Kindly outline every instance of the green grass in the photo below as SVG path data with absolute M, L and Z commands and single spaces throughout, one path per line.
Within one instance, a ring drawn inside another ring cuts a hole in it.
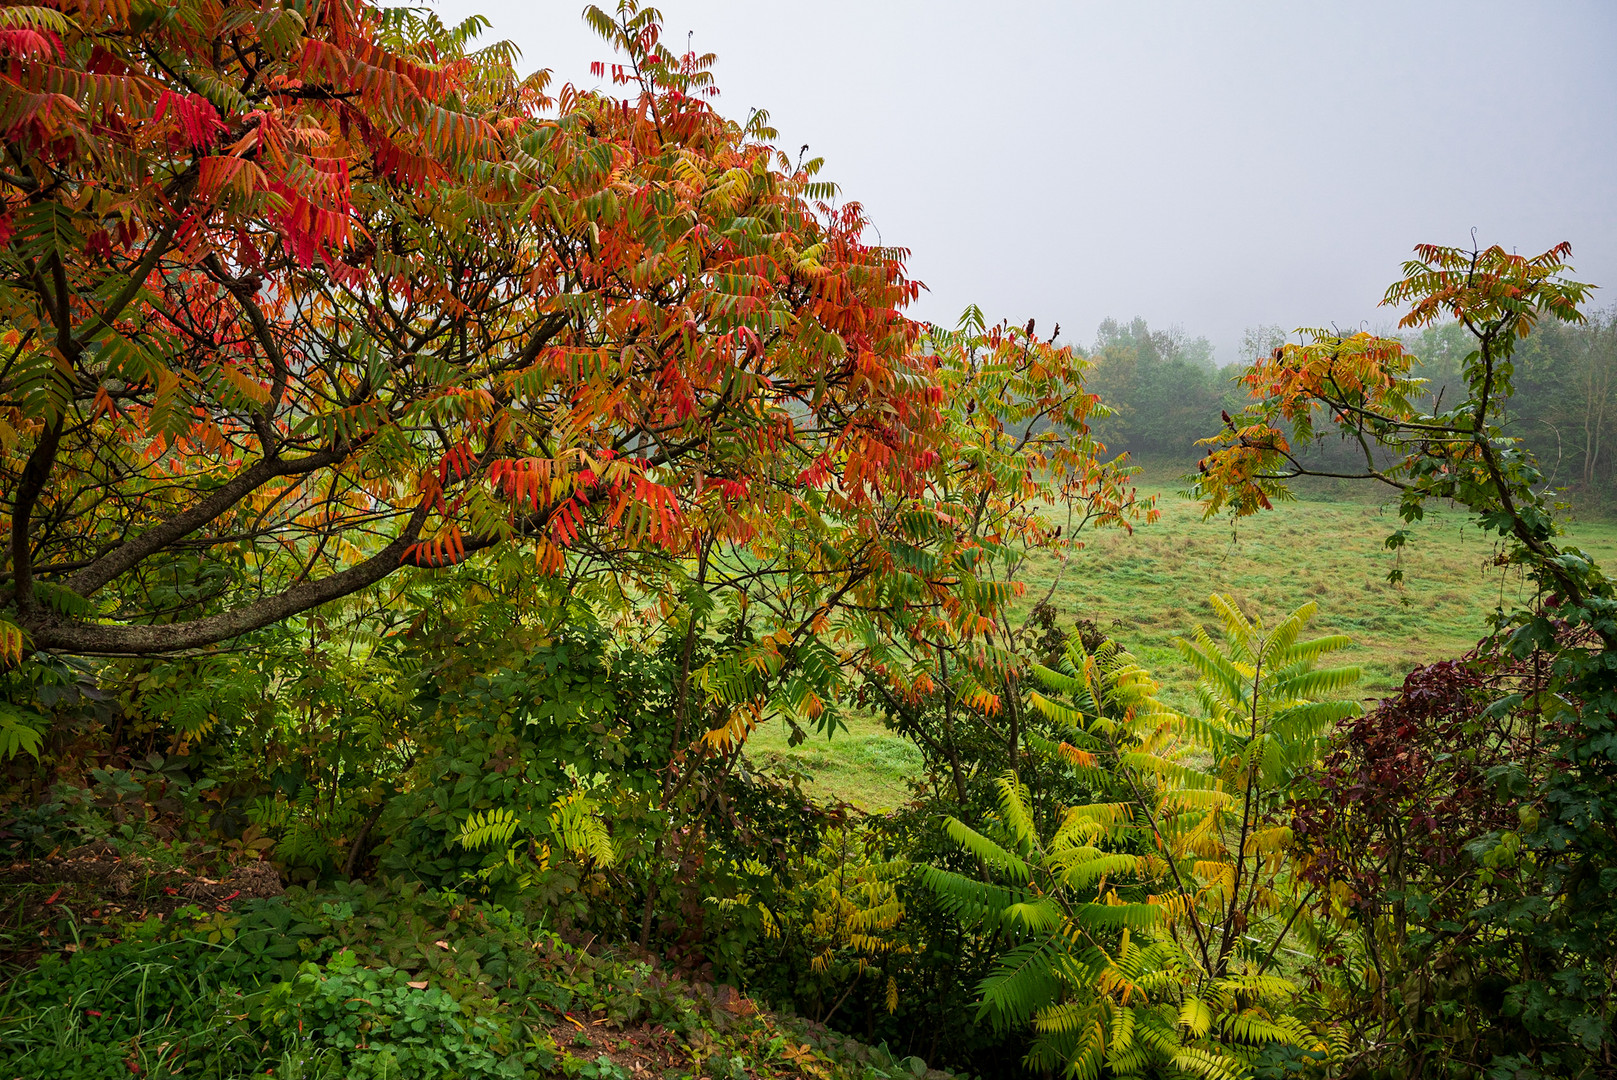
M 1176 497 L 1171 488 L 1147 488 L 1159 497 L 1160 519 L 1129 534 L 1119 531 L 1091 534 L 1063 571 L 1054 555 L 1032 559 L 1023 576 L 1029 589 L 1024 608 L 1045 594 L 1060 575 L 1052 600 L 1064 622 L 1090 617 L 1154 671 L 1171 697 L 1192 678 L 1173 647 L 1173 639 L 1201 623 L 1215 629 L 1207 597 L 1214 592 L 1233 595 L 1246 613 L 1271 621 L 1312 600 L 1319 608 L 1312 630 L 1347 634 L 1355 644 L 1337 656 L 1364 669 L 1360 695 L 1371 699 L 1391 693 L 1413 667 L 1466 653 L 1487 632 L 1489 614 L 1499 607 L 1512 608 L 1529 597 L 1518 569 L 1494 565 L 1501 545 L 1472 526 L 1463 512 L 1439 509 L 1409 528 L 1415 539 L 1399 554 L 1385 549 L 1384 540 L 1401 523 L 1394 506 L 1352 501 L 1299 501 L 1233 526 L 1227 518 L 1201 521 L 1199 506 Z M 1585 548 L 1605 566 L 1617 565 L 1617 523 L 1575 522 L 1566 541 Z M 1386 580 L 1394 566 L 1404 570 L 1401 586 Z
M 1354 644 L 1336 656 L 1365 670 L 1357 693 L 1366 700 L 1388 695 L 1415 666 L 1465 654 L 1487 631 L 1490 612 L 1528 598 L 1519 572 L 1493 564 L 1500 547 L 1456 510 L 1436 510 L 1410 529 L 1416 538 L 1399 556 L 1385 549 L 1383 540 L 1400 522 L 1394 506 L 1349 499 L 1299 501 L 1234 526 L 1226 519 L 1201 521 L 1199 507 L 1177 497 L 1171 484 L 1148 484 L 1141 491 L 1159 496 L 1160 519 L 1129 534 L 1117 530 L 1090 534 L 1064 568 L 1054 555 L 1031 559 L 1023 576 L 1028 588 L 1017 615 L 1021 615 L 1056 584 L 1051 599 L 1066 627 L 1076 618 L 1092 619 L 1154 671 L 1170 703 L 1188 707 L 1193 676 L 1172 643 L 1200 622 L 1216 632 L 1207 597 L 1214 592 L 1232 594 L 1247 613 L 1272 621 L 1310 600 L 1318 604 L 1315 633 L 1345 633 Z M 749 739 L 749 757 L 757 768 L 805 773 L 805 787 L 819 798 L 844 800 L 869 810 L 889 809 L 908 796 L 907 780 L 921 764 L 918 751 L 870 717 L 853 715 L 847 732 L 788 748 L 781 725 L 766 725 Z M 1584 548 L 1606 567 L 1617 567 L 1617 521 L 1575 521 L 1565 541 Z M 1388 584 L 1387 575 L 1397 565 L 1405 572 L 1402 586 Z
M 819 800 L 842 800 L 869 811 L 890 809 L 909 797 L 908 779 L 918 773 L 923 759 L 911 741 L 889 732 L 879 719 L 851 710 L 843 716 L 848 728 L 831 738 L 813 737 L 796 747 L 789 747 L 786 728 L 780 723 L 766 724 L 753 733 L 747 741 L 747 756 L 755 767 L 781 777 L 796 773 L 802 774 L 804 787 Z

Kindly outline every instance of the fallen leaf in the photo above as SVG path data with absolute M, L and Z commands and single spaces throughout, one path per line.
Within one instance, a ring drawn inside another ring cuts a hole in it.
M 406 985 L 415 989 L 426 989 L 429 985 L 429 981 L 409 981 Z

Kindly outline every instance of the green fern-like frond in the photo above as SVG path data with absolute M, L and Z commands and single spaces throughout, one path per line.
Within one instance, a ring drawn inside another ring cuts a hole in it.
M 1233 649 L 1238 649 L 1246 659 L 1256 659 L 1258 655 L 1257 635 L 1262 623 L 1247 618 L 1241 611 L 1233 598 L 1227 595 L 1216 594 L 1209 597 L 1209 603 L 1213 608 Z
M 933 892 L 950 912 L 969 924 L 982 923 L 997 925 L 1000 913 L 1014 904 L 1025 902 L 1034 894 L 1025 889 L 1010 889 L 984 882 L 950 871 L 928 866 L 921 869 L 922 883 Z
M 1210 1080 L 1244 1080 L 1248 1072 L 1241 1061 L 1231 1055 L 1197 1047 L 1183 1047 L 1171 1056 L 1171 1065 L 1184 1073 Z
M 1063 911 L 1049 896 L 1040 896 L 1006 906 L 1000 913 L 1000 919 L 1008 929 L 1025 933 L 1047 933 L 1055 930 L 1063 924 L 1065 916 Z
M 1340 693 L 1357 684 L 1362 679 L 1362 668 L 1355 666 L 1340 667 L 1300 671 L 1294 676 L 1278 682 L 1271 692 L 1277 700 L 1297 700 L 1310 699 Z
M 19 707 L 6 702 L 0 702 L 0 763 L 25 752 L 37 760 L 43 741 L 43 736 L 47 723 L 45 717 L 35 711 Z
M 1276 737 L 1291 740 L 1299 740 L 1321 736 L 1344 719 L 1360 715 L 1362 708 L 1358 702 L 1342 700 L 1329 700 L 1291 705 L 1274 714 L 1269 727 Z
M 78 30 L 77 24 L 61 12 L 47 7 L 18 5 L 0 10 L 0 28 L 19 28 L 41 30 L 63 35 Z
M 1053 692 L 1070 695 L 1078 695 L 1087 689 L 1085 680 L 1079 675 L 1061 672 L 1035 663 L 1031 668 L 1032 673 L 1037 680 Z M 1080 662 L 1088 657 L 1083 653 L 1081 645 L 1076 646 L 1076 655 L 1073 651 L 1073 645 L 1069 643 L 1068 663 L 1078 670 L 1083 670 L 1080 666 L 1071 664 L 1075 654 Z
M 1164 911 L 1160 905 L 1150 904 L 1111 904 L 1093 903 L 1082 905 L 1075 910 L 1074 919 L 1076 924 L 1090 931 L 1127 929 L 1136 932 L 1150 931 L 1162 923 Z
M 1182 657 L 1198 674 L 1224 710 L 1238 715 L 1247 712 L 1252 676 L 1220 653 L 1217 646 L 1205 632 L 1198 627 L 1192 639 L 1176 639 L 1175 644 Z
M 569 853 L 591 860 L 598 866 L 609 867 L 616 862 L 616 851 L 607 827 L 598 815 L 598 806 L 584 791 L 576 791 L 556 801 L 552 806 L 549 822 L 561 844 Z
M 1186 735 L 1209 754 L 1215 760 L 1220 760 L 1235 751 L 1246 739 L 1246 731 L 1239 730 L 1237 716 L 1230 712 L 1221 698 L 1204 684 L 1198 687 L 1198 702 L 1202 711 L 1202 715 L 1189 717 L 1186 721 Z
M 1259 1045 L 1269 1042 L 1309 1047 L 1313 1040 L 1306 1027 L 1291 1017 L 1282 1017 L 1280 1022 L 1253 1012 L 1229 1013 L 1220 1021 L 1220 1027 L 1227 1037 L 1241 1043 Z
M 990 976 L 981 983 L 982 1001 L 979 1015 L 991 1018 L 998 1029 L 1025 1024 L 1043 1007 L 1054 998 L 1061 985 L 1056 973 L 1057 961 L 1065 952 L 1065 940 L 1059 935 L 1051 935 L 1042 939 L 1023 943 L 1005 953 Z
M 1026 861 L 951 816 L 945 820 L 945 831 L 953 841 L 985 863 L 989 867 L 1021 884 L 1027 883 L 1031 877 L 1031 872 Z
M 1110 1028 L 1110 1052 L 1114 1058 L 1132 1050 L 1134 1046 L 1134 1033 L 1136 1025 L 1135 1009 L 1125 1004 L 1113 1007 Z M 1117 1063 L 1112 1066 L 1117 1069 Z
M 1236 797 L 1222 788 L 1222 781 L 1214 779 L 1214 786 L 1203 788 L 1183 787 L 1165 791 L 1158 801 L 1159 812 L 1170 814 L 1185 811 L 1197 811 L 1204 812 L 1224 809 L 1230 807 Z
M 515 811 L 505 808 L 494 808 L 474 812 L 467 817 L 455 837 L 455 842 L 464 849 L 476 851 L 502 847 L 509 843 L 517 828 L 517 816 Z
M 1066 729 L 1082 731 L 1088 726 L 1088 720 L 1080 710 L 1054 700 L 1034 690 L 1029 696 L 1029 701 L 1042 716 Z
M 1120 763 L 1143 774 L 1148 775 L 1189 788 L 1208 790 L 1216 790 L 1221 782 L 1218 778 L 1181 763 L 1148 752 L 1131 752 L 1117 756 Z
M 1022 852 L 1031 852 L 1037 845 L 1038 840 L 1027 803 L 1027 794 L 1025 789 L 1012 773 L 997 777 L 995 783 L 999 793 L 999 819 L 1007 826 Z
M 1352 640 L 1348 635 L 1334 634 L 1292 645 L 1273 665 L 1277 667 L 1288 668 L 1297 663 L 1316 664 L 1325 655 L 1351 646 Z
M 293 865 L 316 866 L 329 860 L 336 851 L 336 847 L 329 837 L 325 836 L 319 824 L 307 819 L 300 819 L 292 822 L 274 846 L 275 855 L 282 862 Z
M 1100 1075 L 1105 1062 L 1106 1048 L 1105 1028 L 1101 1019 L 1096 1018 L 1073 1033 L 1074 1037 L 1072 1044 L 1065 1055 L 1065 1074 L 1073 1080 L 1093 1080 Z
M 1044 1075 L 1058 1075 L 1090 1080 L 1101 1075 L 1105 1053 L 1097 1050 L 1096 1041 L 1104 1041 L 1104 1033 L 1088 1028 L 1064 1035 L 1049 1035 L 1036 1037 L 1022 1063 L 1029 1072 Z
M 1130 803 L 1111 802 L 1078 805 L 1069 808 L 1051 843 L 1052 852 L 1076 844 L 1088 844 L 1105 837 L 1115 837 L 1119 830 L 1131 824 L 1134 808 Z
M 46 606 L 59 613 L 72 618 L 83 618 L 91 611 L 90 601 L 65 587 L 51 582 L 38 582 L 35 586 L 37 596 Z
M 1220 989 L 1235 989 L 1247 995 L 1270 1001 L 1279 1001 L 1288 1000 L 1297 994 L 1296 984 L 1281 976 L 1264 973 L 1237 973 L 1221 979 L 1219 983 Z
M 1178 1027 L 1178 1010 L 1170 1005 L 1138 1009 L 1135 1037 L 1137 1043 L 1153 1052 L 1154 1064 L 1160 1071 L 1164 1062 L 1178 1052 L 1182 1045 L 1181 1033 Z
M 1082 1000 L 1067 1000 L 1039 1009 L 1034 1018 L 1034 1027 L 1037 1032 L 1047 1035 L 1072 1035 L 1094 1024 L 1099 1013 L 1104 1012 L 1100 999 L 1091 998 Z
M 215 698 L 208 687 L 187 686 L 165 689 L 149 695 L 143 703 L 143 709 L 153 718 L 166 721 L 185 735 L 195 738 L 206 734 L 214 725 L 216 719 L 210 710 Z
M 1069 886 L 1077 888 L 1090 888 L 1104 878 L 1115 879 L 1126 875 L 1131 876 L 1139 872 L 1143 860 L 1142 856 L 1129 853 L 1104 853 L 1092 848 L 1070 848 L 1057 863 L 1064 868 L 1060 879 Z M 1081 855 L 1094 852 L 1090 858 Z

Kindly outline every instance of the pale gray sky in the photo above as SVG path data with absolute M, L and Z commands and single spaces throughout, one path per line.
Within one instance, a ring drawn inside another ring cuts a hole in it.
M 1617 287 L 1617 3 L 1596 2 L 1050 2 L 961 3 L 956 0 L 670 0 L 660 5 L 670 43 L 718 53 L 719 110 L 742 120 L 753 107 L 768 109 L 785 149 L 808 143 L 847 197 L 863 202 L 886 243 L 912 248 L 911 273 L 929 286 L 914 314 L 950 324 L 969 301 L 991 316 L 1063 324 L 1063 339 L 1088 345 L 1101 318 L 1141 316 L 1210 337 L 1228 362 L 1247 325 L 1387 325 L 1391 316 L 1375 304 L 1415 242 L 1466 243 L 1474 226 L 1479 240 L 1533 253 L 1570 239 L 1580 279 Z M 584 27 L 579 0 L 436 0 L 446 20 L 480 11 L 523 50 L 523 69 L 550 67 L 558 80 L 590 88 L 589 61 L 612 59 L 607 45 Z

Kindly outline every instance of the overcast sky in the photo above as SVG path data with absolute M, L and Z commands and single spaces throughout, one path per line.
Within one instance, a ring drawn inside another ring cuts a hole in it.
M 670 43 L 718 53 L 719 110 L 738 119 L 767 108 L 786 148 L 808 144 L 847 198 L 862 201 L 885 242 L 912 249 L 911 273 L 929 286 L 914 315 L 952 324 L 964 304 L 977 301 L 990 317 L 1063 325 L 1063 339 L 1089 345 L 1101 318 L 1138 316 L 1212 339 L 1223 362 L 1233 360 L 1244 328 L 1260 324 L 1387 327 L 1393 317 L 1375 305 L 1413 243 L 1499 243 L 1527 254 L 1570 239 L 1580 279 L 1617 287 L 1617 3 L 1371 2 L 1332 3 L 958 2 L 951 0 L 670 0 L 660 5 Z M 559 83 L 593 87 L 589 61 L 611 59 L 609 47 L 585 28 L 578 0 L 438 0 L 446 20 L 480 11 L 523 50 L 523 69 L 550 67 Z M 1599 306 L 1617 301 L 1616 291 L 1596 293 Z

